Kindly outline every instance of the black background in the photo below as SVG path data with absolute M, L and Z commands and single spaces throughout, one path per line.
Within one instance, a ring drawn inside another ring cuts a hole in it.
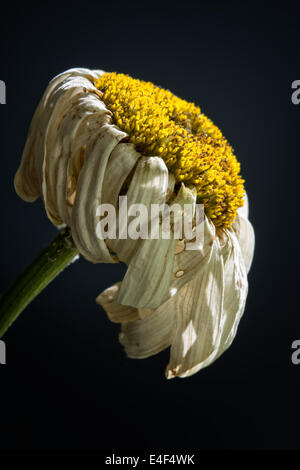
M 10 1 L 1 5 L 1 47 L 0 78 L 6 82 L 8 104 L 0 106 L 1 290 L 6 289 L 20 272 L 55 235 L 56 230 L 47 219 L 41 202 L 26 205 L 14 192 L 13 177 L 19 163 L 31 117 L 48 82 L 55 75 L 71 67 L 82 66 L 126 73 L 168 88 L 181 97 L 199 104 L 204 112 L 220 127 L 233 146 L 242 166 L 250 201 L 250 218 L 256 231 L 256 253 L 249 277 L 250 289 L 246 310 L 233 345 L 215 364 L 190 378 L 167 381 L 164 377 L 164 368 L 168 361 L 168 351 L 143 361 L 127 359 L 117 339 L 119 327 L 109 322 L 94 300 L 100 291 L 123 277 L 125 266 L 93 265 L 82 259 L 64 272 L 30 305 L 4 337 L 7 347 L 7 365 L 0 366 L 0 449 L 167 449 L 299 448 L 299 367 L 291 363 L 291 343 L 300 337 L 300 322 L 298 302 L 298 242 L 299 226 L 298 203 L 299 180 L 300 108 L 291 102 L 291 82 L 300 78 L 299 45 L 300 8 L 290 2 L 283 6 L 226 2 L 148 2 L 144 4 L 99 2 L 46 2 L 35 5 L 25 1 L 21 7 Z

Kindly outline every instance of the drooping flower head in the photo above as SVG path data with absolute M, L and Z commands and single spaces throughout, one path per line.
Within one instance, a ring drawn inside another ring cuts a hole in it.
M 145 358 L 171 346 L 170 360 L 166 372 L 167 378 L 188 376 L 207 366 L 223 353 L 232 342 L 244 310 L 247 293 L 247 273 L 251 264 L 254 246 L 254 232 L 248 219 L 247 202 L 240 172 L 240 166 L 229 144 L 220 131 L 197 107 L 150 83 L 131 78 L 127 75 L 82 69 L 71 69 L 53 79 L 46 90 L 33 118 L 20 167 L 15 178 L 15 189 L 24 200 L 32 201 L 42 195 L 49 218 L 56 225 L 65 224 L 71 228 L 73 238 L 81 254 L 92 262 L 125 262 L 128 268 L 123 281 L 105 290 L 97 299 L 111 320 L 122 324 L 120 339 L 129 357 Z M 151 204 L 204 204 L 204 242 L 192 251 L 187 250 L 185 238 L 179 241 L 173 236 L 169 239 L 125 239 L 121 237 L 102 239 L 97 236 L 97 225 L 99 221 L 98 204 L 110 203 L 120 215 L 119 195 L 127 195 L 128 205 L 138 203 L 150 208 Z
M 244 194 L 243 183 L 240 174 L 240 166 L 235 157 L 230 146 L 218 128 L 202 113 L 198 107 L 179 98 L 168 91 L 158 87 L 149 82 L 141 81 L 122 74 L 106 73 L 96 81 L 96 87 L 103 92 L 102 98 L 106 105 L 113 113 L 113 121 L 119 128 L 127 133 L 129 140 L 141 154 L 149 156 L 158 155 L 163 159 L 168 169 L 175 177 L 176 182 L 196 187 L 197 193 L 197 200 L 205 205 L 205 214 L 214 222 L 215 227 L 230 227 L 237 214 L 237 209 L 243 205 Z

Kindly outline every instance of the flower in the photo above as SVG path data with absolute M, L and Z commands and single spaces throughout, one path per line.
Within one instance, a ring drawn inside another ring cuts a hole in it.
M 171 92 L 123 74 L 107 73 L 100 70 L 71 69 L 54 78 L 49 84 L 33 117 L 21 163 L 15 177 L 15 190 L 24 200 L 33 201 L 42 195 L 48 217 L 57 226 L 66 225 L 70 227 L 73 239 L 81 254 L 90 261 L 112 263 L 123 261 L 129 266 L 123 281 L 107 289 L 97 297 L 97 302 L 103 307 L 111 321 L 121 323 L 120 341 L 129 357 L 140 358 L 148 357 L 170 346 L 170 361 L 166 370 L 167 378 L 189 376 L 212 363 L 231 345 L 244 309 L 248 290 L 247 277 L 254 251 L 254 231 L 248 219 L 248 203 L 240 173 L 240 168 L 232 149 L 218 128 L 193 104 L 176 97 Z M 195 209 L 196 202 L 204 205 L 204 243 L 197 245 L 197 250 L 188 250 L 185 239 L 178 241 L 173 234 L 170 239 L 98 238 L 97 233 L 98 215 L 97 206 L 109 202 L 120 214 L 119 195 L 127 195 L 128 205 L 138 203 L 150 208 L 151 204 L 183 205 L 187 203 Z

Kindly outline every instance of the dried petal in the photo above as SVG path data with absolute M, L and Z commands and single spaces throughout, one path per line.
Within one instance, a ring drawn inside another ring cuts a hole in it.
M 105 290 L 96 298 L 96 302 L 101 305 L 107 314 L 110 321 L 117 323 L 127 322 L 136 320 L 140 317 L 137 309 L 133 307 L 124 306 L 117 303 L 117 299 L 121 283 L 119 282 Z
M 193 374 L 204 367 L 205 361 L 207 361 L 218 348 L 220 339 L 220 329 L 223 309 L 224 287 L 224 267 L 219 245 L 217 239 L 213 244 L 210 259 L 202 273 L 183 287 L 176 296 L 177 299 L 175 307 L 176 315 L 176 329 L 172 342 L 170 360 L 166 373 L 166 378 L 172 378 L 176 376 L 185 377 Z
M 93 140 L 90 140 L 86 149 L 86 158 L 78 179 L 77 191 L 72 214 L 72 222 L 71 227 L 72 231 L 72 235 L 77 246 L 87 259 L 93 262 L 114 262 L 114 259 L 111 255 L 105 243 L 105 241 L 97 236 L 96 227 L 98 222 L 97 209 L 101 202 L 102 186 L 107 163 L 112 151 L 115 147 L 126 135 L 112 125 L 106 124 L 100 128 L 98 133 Z
M 146 358 L 158 353 L 166 348 L 170 346 L 174 325 L 175 303 L 174 299 L 171 299 L 160 307 L 144 318 L 132 322 L 122 323 L 122 331 L 119 337 L 121 344 L 123 345 L 128 356 L 132 358 Z

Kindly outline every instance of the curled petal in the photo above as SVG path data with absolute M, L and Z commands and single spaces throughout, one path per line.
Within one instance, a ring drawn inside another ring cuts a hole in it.
M 86 78 L 90 81 L 93 82 L 102 76 L 105 72 L 105 71 L 98 69 L 90 70 L 92 69 L 82 68 L 71 68 L 56 76 L 50 83 L 58 78 L 70 76 L 76 77 L 77 76 L 81 76 Z
M 137 308 L 120 305 L 117 301 L 117 299 L 120 287 L 120 281 L 105 290 L 96 298 L 96 302 L 103 307 L 110 321 L 117 323 L 127 322 L 136 320 L 139 318 L 139 314 Z
M 126 322 L 122 324 L 122 331 L 119 337 L 121 343 L 124 347 L 128 357 L 141 359 L 149 357 L 156 354 L 170 346 L 174 326 L 175 316 L 175 303 L 174 299 L 171 299 L 157 309 L 152 311 L 150 315 L 132 322 Z
M 134 168 L 142 154 L 136 151 L 133 144 L 129 143 L 120 143 L 115 147 L 110 156 L 105 173 L 105 177 L 102 190 L 102 203 L 109 203 L 117 207 L 119 194 L 126 180 Z
M 111 114 L 101 99 L 101 94 L 92 83 L 105 72 L 82 69 L 71 69 L 56 77 L 49 84 L 34 116 L 20 166 L 15 178 L 15 186 L 18 194 L 26 200 L 33 200 L 42 194 L 48 216 L 55 225 L 67 224 L 71 226 L 73 238 L 78 242 L 78 247 L 82 254 L 94 262 L 114 262 L 103 240 L 98 240 L 96 234 L 96 206 L 100 205 L 102 183 L 107 161 L 113 148 L 127 135 L 110 124 Z M 90 205 L 86 200 L 87 194 L 94 199 Z M 84 149 L 85 162 L 78 159 Z M 82 221 L 78 222 L 78 215 L 82 214 Z M 75 196 L 80 192 L 80 198 Z M 85 187 L 90 183 L 92 187 Z
M 154 308 L 158 306 L 161 298 L 162 293 L 167 287 L 171 274 L 173 263 L 175 244 L 173 240 L 151 239 L 140 239 L 138 245 L 136 240 L 128 239 L 124 244 L 125 248 L 131 247 L 131 256 L 129 260 L 128 268 L 122 284 L 119 296 L 119 302 L 125 305 L 130 305 L 143 308 Z M 151 203 L 161 204 L 165 202 L 168 184 L 168 171 L 162 159 L 158 157 L 143 157 L 138 164 L 128 192 L 128 206 L 133 201 L 143 203 L 147 210 L 147 214 L 151 214 Z M 120 251 L 116 250 L 119 256 Z M 145 221 L 148 225 L 149 220 Z
M 18 195 L 24 200 L 29 202 L 33 202 L 41 195 L 42 171 L 42 167 L 44 155 L 44 140 L 49 118 L 53 109 L 49 106 L 46 110 L 46 104 L 49 96 L 56 87 L 66 78 L 62 75 L 53 79 L 48 86 L 34 114 L 30 125 L 28 134 L 20 165 L 16 173 L 14 180 L 15 189 Z
M 219 350 L 216 358 L 220 356 L 231 344 L 236 334 L 237 328 L 244 311 L 248 290 L 248 284 L 246 268 L 243 256 L 236 236 L 233 230 L 227 230 L 228 242 L 231 246 L 230 253 L 225 264 L 225 274 L 224 278 L 225 282 L 224 298 L 224 302 L 221 329 L 221 334 Z
M 57 104 L 49 122 L 45 139 L 45 145 L 43 167 L 43 194 L 45 206 L 48 216 L 54 224 L 59 225 L 63 222 L 68 223 L 67 197 L 68 169 L 69 162 L 72 157 L 71 151 L 72 143 L 76 143 L 76 135 L 78 130 L 84 122 L 85 127 L 89 122 L 87 117 L 93 116 L 93 121 L 97 121 L 99 127 L 109 122 L 109 115 L 99 98 L 92 94 L 86 92 L 86 88 L 82 86 L 80 88 L 77 83 L 75 88 L 71 87 L 66 90 Z M 74 78 L 71 84 L 75 87 Z
M 204 239 L 199 241 L 199 246 L 198 250 L 187 250 L 185 241 L 178 242 L 175 251 L 173 274 L 170 284 L 164 298 L 164 301 L 178 293 L 184 285 L 196 277 L 200 275 L 207 266 L 210 261 L 211 256 L 213 252 L 211 248 L 216 237 L 216 233 L 215 228 L 211 221 L 206 216 L 204 219 L 204 229 L 203 233 Z
M 185 377 L 194 374 L 213 360 L 212 358 L 217 352 L 220 340 L 220 330 L 222 317 L 224 296 L 224 271 L 223 260 L 217 239 L 211 247 L 212 252 L 208 263 L 199 276 L 189 282 L 182 288 L 174 299 L 177 298 L 175 306 L 176 314 L 176 329 L 172 340 L 170 360 L 169 364 L 166 370 L 166 378 L 172 378 L 176 376 Z
M 19 196 L 25 200 L 31 202 L 37 199 L 42 193 L 43 167 L 45 140 L 48 124 L 56 104 L 65 92 L 65 82 L 71 77 L 86 79 L 85 85 L 97 92 L 90 80 L 95 80 L 101 76 L 104 72 L 99 70 L 92 71 L 87 69 L 70 69 L 52 79 L 44 93 L 42 98 L 35 112 L 30 125 L 29 131 L 20 166 L 15 176 L 14 182 L 16 191 Z
M 234 223 L 232 227 L 235 233 L 240 246 L 241 250 L 244 260 L 247 273 L 249 272 L 252 263 L 254 251 L 255 239 L 254 231 L 252 226 L 249 220 L 240 215 L 239 214 L 236 218 Z
M 154 309 L 161 305 L 165 297 L 172 278 L 175 254 L 175 250 L 177 243 L 173 230 L 169 232 L 170 239 L 163 239 L 164 224 L 162 223 L 159 228 L 159 239 L 154 239 L 150 238 L 142 240 L 136 252 L 131 260 L 120 291 L 119 302 L 126 305 L 132 305 L 136 307 L 143 308 Z M 170 206 L 170 210 L 175 207 L 179 210 L 173 212 L 173 223 L 175 224 L 178 219 L 182 218 L 185 204 L 191 204 L 194 208 L 196 201 L 196 192 L 183 186 Z
M 149 215 L 151 209 L 151 204 L 155 203 L 159 204 L 165 201 L 168 184 L 168 171 L 162 159 L 158 157 L 142 157 L 138 162 L 131 181 L 126 195 L 127 199 L 127 207 L 129 208 L 134 204 L 142 204 L 146 209 Z M 119 259 L 129 265 L 130 261 L 136 252 L 142 240 L 140 239 L 135 240 L 127 236 L 127 228 L 130 222 L 133 218 L 132 216 L 128 217 L 128 213 L 127 209 L 122 210 L 120 206 L 116 217 L 121 223 L 121 227 L 118 223 L 118 229 L 119 237 L 114 240 L 109 240 L 108 243 L 112 250 L 117 253 Z M 126 229 L 123 235 L 122 224 Z M 119 235 L 122 231 L 122 236 Z
M 89 112 L 86 113 L 76 129 L 75 137 L 71 143 L 70 154 L 67 164 L 67 168 L 66 181 L 64 178 L 64 185 L 66 184 L 58 197 L 58 201 L 61 202 L 60 206 L 62 214 L 66 221 L 65 223 L 70 226 L 72 219 L 72 212 L 77 192 L 78 179 L 85 162 L 86 158 L 87 144 L 96 137 L 103 125 L 110 123 L 110 117 L 102 110 L 100 104 L 100 109 L 91 113 Z M 66 207 L 61 201 L 66 198 Z M 93 96 L 93 101 L 97 100 L 97 103 L 102 103 Z M 92 98 L 89 97 L 90 101 Z
M 113 262 L 115 261 L 108 249 L 104 240 L 98 237 L 96 228 L 98 222 L 97 209 L 101 203 L 102 188 L 105 171 L 108 160 L 114 147 L 127 135 L 111 125 L 105 124 L 100 128 L 97 136 L 92 140 L 90 140 L 86 149 L 86 158 L 78 179 L 77 191 L 72 212 L 72 222 L 71 227 L 72 231 L 72 235 L 77 246 L 87 259 L 93 262 Z
M 141 243 L 137 251 L 132 258 L 122 284 L 119 297 L 119 302 L 125 305 L 133 305 L 137 307 L 154 309 L 159 306 L 170 283 L 170 279 L 172 275 L 176 240 L 153 240 L 149 239 Z
M 219 292 L 224 292 L 221 297 L 216 290 L 211 303 L 207 301 L 207 306 L 201 311 L 203 280 L 202 275 L 190 282 L 180 291 L 178 297 L 183 299 L 177 305 L 178 312 L 177 316 L 182 322 L 181 327 L 177 326 L 176 330 L 179 334 L 172 339 L 171 358 L 166 374 L 168 378 L 189 376 L 208 366 L 218 358 L 230 345 L 235 337 L 238 325 L 244 310 L 248 288 L 247 276 L 245 265 L 239 244 L 233 230 L 228 230 L 226 234 L 227 244 L 225 265 L 223 261 L 223 249 L 217 249 L 217 257 L 214 253 L 211 257 L 212 262 L 217 262 L 214 270 L 220 274 L 215 276 L 215 289 L 219 284 Z M 207 267 L 204 279 L 206 279 L 211 268 Z M 175 362 L 172 356 L 172 349 L 176 351 Z M 212 306 L 214 300 L 216 304 L 213 310 Z M 194 317 L 198 318 L 198 326 Z M 192 298 L 189 305 L 188 297 Z

